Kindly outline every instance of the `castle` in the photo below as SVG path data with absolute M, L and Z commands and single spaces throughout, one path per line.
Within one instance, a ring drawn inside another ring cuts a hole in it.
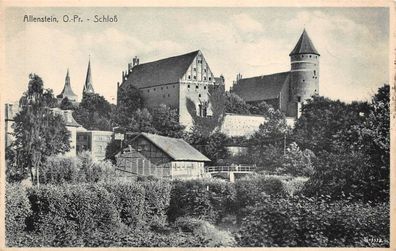
M 132 62 L 128 64 L 127 70 L 122 72 L 122 78 L 121 83 L 117 83 L 117 97 L 129 86 L 137 88 L 141 93 L 147 107 L 153 107 L 163 104 L 179 110 L 179 122 L 189 128 L 193 123 L 193 118 L 187 108 L 187 101 L 191 100 L 195 106 L 196 116 L 204 117 L 211 116 L 213 112 L 209 99 L 211 86 L 224 86 L 224 77 L 215 77 L 201 51 L 193 52 L 139 65 L 139 58 L 135 57 Z M 287 117 L 298 118 L 302 103 L 313 95 L 319 94 L 319 59 L 320 55 L 315 48 L 305 29 L 304 30 L 295 47 L 289 55 L 291 59 L 291 70 L 275 74 L 246 78 L 238 74 L 237 79 L 230 91 L 238 95 L 249 104 L 257 104 L 264 101 L 285 113 Z
M 131 64 L 129 62 L 127 71 L 123 71 L 121 84 L 117 83 L 117 97 L 119 97 L 121 92 L 130 86 L 137 88 L 141 93 L 147 107 L 152 108 L 161 104 L 164 104 L 179 111 L 179 122 L 187 127 L 192 126 L 193 120 L 187 109 L 187 100 L 191 101 L 196 105 L 197 116 L 204 117 L 211 116 L 213 111 L 209 102 L 209 90 L 211 86 L 215 86 L 224 85 L 224 79 L 221 77 L 215 77 L 204 56 L 200 50 L 189 53 L 142 64 L 139 64 L 139 60 L 136 56 Z
M 239 96 L 249 104 L 257 104 L 264 101 L 270 104 L 275 108 L 281 110 L 288 117 L 298 118 L 300 115 L 301 104 L 312 96 L 319 94 L 319 59 L 320 55 L 315 48 L 305 29 L 304 30 L 296 45 L 289 55 L 291 60 L 291 69 L 290 71 L 248 78 L 243 78 L 239 73 L 231 91 Z

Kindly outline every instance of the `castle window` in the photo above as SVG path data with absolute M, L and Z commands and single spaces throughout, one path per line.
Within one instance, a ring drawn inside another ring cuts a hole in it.
M 199 94 L 199 97 L 201 97 L 201 94 Z
M 302 81 L 305 82 L 305 79 Z
M 203 108 L 201 104 L 199 106 L 199 116 L 201 116 L 202 118 L 203 113 L 203 109 L 201 108 Z
M 205 67 L 204 72 L 207 72 L 207 69 Z
M 191 79 L 191 77 L 192 76 L 188 75 L 188 79 Z
M 173 85 L 173 88 L 175 88 L 175 85 Z
M 165 94 L 163 94 L 163 98 L 165 98 Z
M 170 97 L 170 94 L 168 94 L 168 97 Z
M 312 56 L 313 55 L 309 55 L 310 59 Z
M 196 85 L 196 89 L 200 88 L 198 87 L 200 86 Z
M 163 87 L 161 87 L 161 90 L 163 90 Z
M 166 89 L 168 89 L 168 86 L 166 86 Z
M 203 109 L 203 117 L 207 117 L 207 108 L 206 105 Z
M 301 97 L 299 95 L 297 98 L 298 103 L 299 102 L 301 102 Z
M 204 86 L 204 90 L 205 89 L 208 87 Z
M 152 89 L 155 91 L 156 89 L 157 88 Z
M 188 88 L 190 88 L 190 85 L 188 85 Z
M 211 80 L 211 77 L 209 77 L 209 80 Z
M 316 70 L 314 70 L 314 75 L 316 75 Z
M 196 68 L 194 66 L 193 70 L 196 71 Z
M 204 80 L 206 80 L 206 76 L 204 76 Z
M 197 78 L 197 76 L 194 76 L 195 81 Z
M 302 55 L 302 58 L 304 58 L 304 55 Z

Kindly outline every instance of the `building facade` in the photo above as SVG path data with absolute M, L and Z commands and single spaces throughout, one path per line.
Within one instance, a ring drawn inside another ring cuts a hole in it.
M 304 30 L 292 52 L 289 54 L 291 62 L 291 69 L 285 72 L 247 78 L 243 78 L 239 73 L 231 91 L 239 96 L 248 103 L 255 104 L 265 101 L 283 112 L 289 117 L 299 118 L 300 112 L 301 104 L 314 95 L 319 95 L 319 61 L 320 55 L 315 48 L 305 29 Z
M 179 111 L 179 122 L 188 128 L 193 125 L 193 120 L 187 106 L 188 103 L 192 103 L 195 107 L 197 116 L 206 117 L 212 115 L 211 105 L 209 99 L 209 86 L 220 85 L 224 85 L 224 79 L 214 77 L 214 75 L 201 51 L 198 50 L 193 52 L 148 63 L 140 64 L 139 59 L 135 57 L 132 63 L 128 64 L 128 70 L 122 73 L 122 82 L 118 84 L 117 97 L 119 97 L 121 92 L 130 86 L 137 88 L 141 93 L 145 101 L 145 105 L 150 108 L 163 104 Z
M 205 176 L 204 167 L 204 162 L 210 161 L 209 159 L 182 139 L 173 138 L 146 133 L 142 133 L 132 138 L 131 145 L 116 155 L 117 166 L 117 170 L 122 173 L 129 176 L 154 176 L 160 178 L 173 178 L 186 179 L 201 178 Z
M 113 136 L 113 132 L 109 131 L 90 131 L 84 130 L 86 131 L 77 131 L 76 134 L 77 143 L 76 144 L 76 149 L 77 153 L 84 151 L 89 151 L 91 154 L 93 160 L 104 160 L 106 156 L 106 150 L 107 146 L 111 141 Z

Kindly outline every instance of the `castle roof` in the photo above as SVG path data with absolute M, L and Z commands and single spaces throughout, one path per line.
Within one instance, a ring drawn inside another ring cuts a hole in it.
M 257 101 L 268 100 L 278 98 L 282 89 L 289 81 L 289 72 L 283 72 L 279 73 L 248 78 L 243 78 L 239 80 L 233 87 L 232 92 L 239 96 L 247 102 L 252 102 Z
M 168 84 L 169 83 L 177 83 L 184 75 L 196 56 L 199 54 L 199 50 L 177 56 L 167 58 L 156 61 L 140 64 L 133 67 L 132 72 L 128 76 L 127 82 L 131 82 L 136 88 L 141 88 L 153 86 L 158 85 L 158 83 Z
M 67 70 L 67 74 L 65 79 L 65 83 L 64 87 L 62 91 L 57 97 L 62 99 L 66 97 L 71 101 L 75 101 L 77 100 L 77 96 L 72 90 L 70 82 L 69 70 Z
M 89 61 L 87 71 L 86 79 L 83 90 L 83 93 L 94 93 L 94 91 L 93 86 L 91 73 L 90 60 Z
M 320 56 L 320 55 L 315 48 L 305 29 L 304 30 L 297 43 L 295 47 L 289 55 L 290 56 L 298 54 L 315 54 Z
M 166 154 L 174 160 L 177 161 L 198 161 L 205 162 L 210 160 L 200 152 L 185 141 L 183 139 L 175 138 L 146 133 L 142 133 L 131 140 L 134 141 L 139 137 L 143 137 L 162 150 Z

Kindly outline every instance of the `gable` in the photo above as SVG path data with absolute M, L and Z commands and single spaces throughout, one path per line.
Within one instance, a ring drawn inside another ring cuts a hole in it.
M 213 74 L 206 60 L 201 51 L 198 51 L 198 53 L 192 61 L 183 75 L 182 80 L 185 81 L 209 82 L 214 83 L 215 79 Z

